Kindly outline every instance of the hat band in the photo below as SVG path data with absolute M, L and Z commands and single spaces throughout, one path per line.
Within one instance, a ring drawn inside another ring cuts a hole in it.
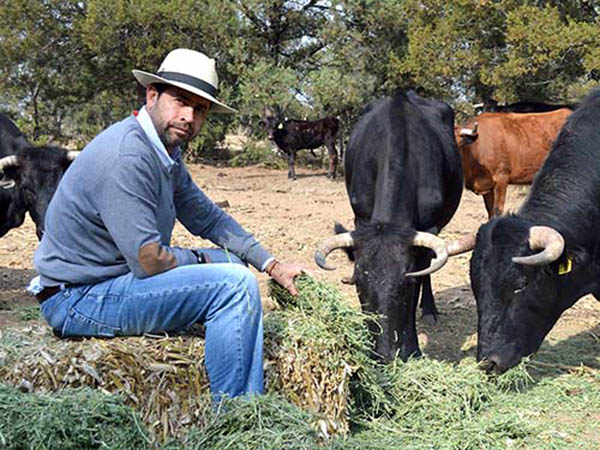
M 206 92 L 211 96 L 216 98 L 218 90 L 212 85 L 198 78 L 187 75 L 181 73 L 164 71 L 157 73 L 157 75 L 167 80 L 172 81 L 184 83 Z

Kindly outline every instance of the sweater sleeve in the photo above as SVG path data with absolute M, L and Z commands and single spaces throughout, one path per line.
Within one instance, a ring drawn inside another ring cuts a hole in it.
M 264 265 L 272 256 L 258 241 L 252 234 L 248 232 L 233 218 L 212 202 L 192 180 L 183 162 L 179 158 L 174 199 L 177 217 L 184 226 L 193 234 L 209 240 L 215 244 L 230 251 L 240 258 L 253 266 L 260 271 L 264 270 Z

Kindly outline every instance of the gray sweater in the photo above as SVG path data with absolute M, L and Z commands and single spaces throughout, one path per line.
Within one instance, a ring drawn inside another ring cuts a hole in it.
M 195 254 L 189 249 L 169 246 L 176 218 L 193 234 L 209 240 L 221 247 L 225 248 L 260 270 L 271 256 L 252 235 L 247 232 L 231 217 L 213 203 L 192 180 L 177 150 L 171 159 L 159 150 L 134 116 L 113 125 L 94 138 L 74 161 L 64 175 L 49 205 L 45 220 L 45 232 L 34 257 L 34 265 L 41 277 L 41 286 L 51 286 L 61 284 L 91 284 L 130 272 L 139 278 L 148 277 L 138 262 L 139 249 L 149 243 L 158 242 L 164 250 L 174 254 L 178 265 L 197 263 Z

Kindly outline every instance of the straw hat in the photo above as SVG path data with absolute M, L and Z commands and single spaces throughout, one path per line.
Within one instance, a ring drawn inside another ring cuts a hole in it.
M 214 59 L 208 57 L 200 52 L 188 49 L 179 48 L 172 51 L 165 57 L 156 74 L 149 73 L 139 70 L 131 71 L 137 80 L 145 87 L 150 84 L 161 83 L 173 85 L 213 102 L 210 112 L 223 113 L 234 113 L 238 112 L 216 99 L 218 91 L 218 78 Z

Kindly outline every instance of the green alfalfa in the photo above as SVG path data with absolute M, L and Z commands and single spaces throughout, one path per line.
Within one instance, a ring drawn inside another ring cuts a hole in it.
M 26 448 L 51 450 L 108 449 L 145 449 L 150 447 L 149 435 L 137 413 L 123 402 L 121 398 L 88 388 L 63 390 L 52 394 L 23 393 L 16 389 L 5 385 L 0 385 L 0 449 L 22 449 Z
M 225 449 L 233 450 L 237 449 L 242 450 L 258 449 L 263 450 L 278 450 L 286 448 L 303 449 L 317 448 L 320 441 L 318 434 L 312 425 L 318 420 L 317 416 L 294 405 L 278 394 L 267 394 L 260 396 L 239 397 L 232 399 L 225 399 L 218 408 L 213 409 L 206 419 L 201 427 L 195 427 L 188 433 L 183 441 L 183 448 L 195 450 L 206 449 L 216 450 Z
M 358 414 L 363 414 L 365 409 L 373 412 L 385 409 L 386 397 L 380 385 L 378 364 L 373 357 L 373 342 L 366 323 L 375 317 L 364 313 L 344 299 L 338 290 L 331 285 L 306 275 L 296 278 L 295 284 L 299 292 L 296 297 L 277 284 L 271 281 L 270 292 L 280 309 L 269 314 L 265 320 L 266 346 L 269 360 L 274 362 L 271 388 L 283 393 L 294 404 L 325 416 L 319 427 L 326 434 L 346 434 L 350 424 Z

